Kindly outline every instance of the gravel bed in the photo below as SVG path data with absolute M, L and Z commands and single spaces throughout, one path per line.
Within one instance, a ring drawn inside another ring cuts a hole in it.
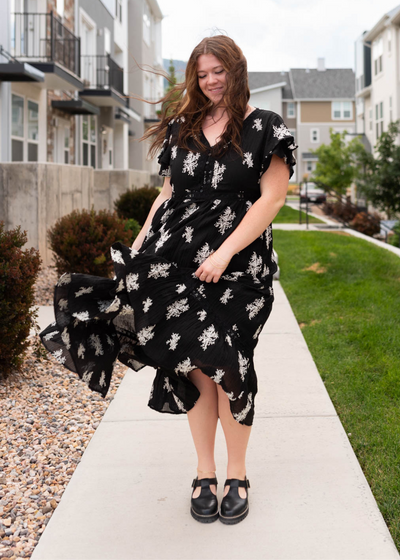
M 45 267 L 42 267 L 35 284 L 35 300 L 37 305 L 53 305 L 54 287 L 60 276 L 56 271 L 55 266 L 49 266 Z
M 40 537 L 59 502 L 67 485 L 89 442 L 99 424 L 127 370 L 126 366 L 116 362 L 110 387 L 106 398 L 90 390 L 77 374 L 70 372 L 45 351 L 46 358 L 37 357 L 36 347 L 42 348 L 37 335 L 31 338 L 22 371 L 0 381 L 0 558 L 21 559 L 30 557 Z M 47 305 L 50 291 L 52 301 L 54 284 L 58 276 L 52 268 L 48 267 L 41 272 L 37 287 L 37 305 Z

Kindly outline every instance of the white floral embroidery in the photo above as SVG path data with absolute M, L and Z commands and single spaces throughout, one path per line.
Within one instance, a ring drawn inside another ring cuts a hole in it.
M 163 246 L 166 241 L 171 237 L 171 235 L 168 231 L 160 230 L 160 236 L 155 245 L 155 251 L 156 253 L 158 249 Z
M 213 251 L 209 247 L 208 243 L 205 243 L 197 252 L 195 257 L 193 261 L 200 265 L 206 260 Z
M 186 377 L 188 373 L 193 370 L 196 369 L 196 366 L 191 364 L 190 358 L 188 357 L 182 362 L 178 363 L 177 367 L 174 369 L 175 373 L 183 373 Z
M 147 299 L 142 302 L 143 308 L 143 312 L 146 313 L 147 313 L 149 309 L 153 303 L 152 299 L 148 297 Z
M 254 119 L 254 123 L 252 127 L 252 128 L 258 130 L 256 131 L 261 131 L 262 129 L 262 122 L 261 118 Z
M 201 322 L 204 321 L 207 316 L 207 311 L 203 309 L 203 310 L 197 312 L 198 318 Z
M 71 347 L 70 338 L 70 336 L 67 330 L 67 327 L 65 327 L 61 335 L 62 340 L 68 351 Z
M 121 301 L 116 295 L 114 299 L 110 304 L 110 300 L 99 300 L 98 303 L 99 308 L 100 312 L 110 313 L 114 312 L 118 310 L 121 304 Z
M 278 127 L 274 125 L 273 126 L 274 133 L 273 136 L 279 139 L 279 140 L 287 136 L 292 136 L 291 132 L 289 131 L 284 123 L 281 123 L 279 127 Z
M 265 265 L 264 265 L 262 274 L 261 275 L 263 278 L 269 274 L 270 272 L 270 268 Z
M 245 164 L 249 167 L 247 168 L 252 168 L 253 166 L 253 164 L 252 153 L 248 152 L 247 151 L 244 155 L 243 164 Z
M 246 212 L 252 207 L 253 203 L 250 201 L 246 201 Z
M 230 346 L 232 347 L 232 343 L 231 338 L 229 335 L 226 335 L 225 340 L 229 345 Z
M 172 395 L 178 407 L 182 412 L 186 412 L 185 408 L 181 400 L 176 396 L 170 383 L 168 377 L 165 378 L 165 379 L 163 388 L 172 393 Z
M 272 251 L 271 256 L 271 262 L 276 263 L 276 258 L 275 253 L 276 252 Z
M 80 342 L 77 352 L 77 354 L 79 358 L 84 359 L 84 357 L 86 349 L 82 342 L 81 344 Z
M 128 292 L 134 291 L 139 289 L 139 285 L 138 280 L 139 276 L 138 273 L 129 273 L 126 277 L 126 287 Z
M 44 336 L 43 339 L 47 341 L 51 340 L 56 334 L 59 334 L 59 331 L 55 330 L 56 331 L 53 331 Z
M 239 277 L 243 275 L 244 273 L 241 271 L 236 271 L 224 276 L 220 277 L 226 280 L 237 282 Z
M 63 354 L 63 350 L 61 349 L 52 352 L 52 355 L 59 363 L 64 364 L 66 360 L 66 358 Z
M 194 203 L 193 202 L 190 206 L 185 209 L 185 211 L 180 220 L 180 222 L 186 219 L 191 216 L 194 212 L 195 212 L 200 208 Z
M 60 278 L 57 283 L 58 288 L 59 287 L 71 283 L 72 278 L 71 273 L 64 273 Z
M 168 177 L 172 176 L 171 175 L 171 169 L 169 165 L 166 169 L 162 170 L 161 171 L 161 176 Z
M 112 260 L 116 263 L 123 264 L 125 264 L 123 259 L 121 251 L 117 250 L 116 250 L 113 248 L 111 248 L 111 256 Z
M 177 154 L 177 152 L 178 146 L 176 145 L 171 148 L 171 158 L 172 160 L 176 158 Z
M 82 381 L 86 382 L 88 385 L 91 380 L 93 373 L 93 371 L 89 371 L 91 370 L 84 372 L 82 376 Z
M 246 305 L 246 310 L 249 311 L 249 319 L 253 319 L 259 312 L 264 306 L 265 300 L 264 296 L 260 298 L 253 301 L 253 302 Z
M 220 383 L 223 376 L 224 376 L 225 372 L 225 371 L 221 369 L 217 369 L 214 376 L 211 377 L 211 379 L 217 383 Z
M 246 269 L 246 273 L 248 273 L 255 277 L 261 272 L 262 268 L 262 257 L 257 255 L 254 251 L 248 263 L 248 268 Z
M 71 315 L 76 318 L 79 321 L 88 321 L 89 319 L 89 313 L 88 311 L 85 311 L 81 312 L 76 312 Z
M 215 199 L 211 208 L 211 210 L 217 209 L 216 208 L 221 202 L 221 200 L 219 199 Z
M 224 164 L 220 165 L 217 160 L 216 162 L 215 160 L 214 166 L 212 179 L 211 184 L 212 187 L 216 189 L 223 178 L 224 170 L 225 172 L 226 167 Z
M 194 176 L 194 171 L 198 164 L 198 160 L 200 157 L 200 153 L 198 153 L 188 152 L 188 153 L 183 162 L 183 167 L 182 171 L 183 173 L 187 173 L 192 176 Z
M 138 250 L 131 247 L 130 250 L 130 254 L 131 258 L 134 258 L 139 252 Z
M 234 396 L 234 395 L 233 391 L 229 393 L 225 392 L 227 396 L 230 401 L 234 401 L 237 399 Z
M 181 293 L 186 289 L 186 285 L 184 284 L 177 284 L 176 291 L 177 293 Z
M 233 415 L 235 419 L 239 422 L 243 421 L 246 417 L 251 408 L 252 402 L 252 393 L 248 393 L 248 400 L 245 408 L 239 413 L 234 413 Z
M 152 225 L 149 226 L 151 227 L 149 227 L 145 237 L 145 241 L 147 241 L 153 234 L 154 236 L 154 233 L 152 229 Z
M 220 299 L 220 302 L 226 305 L 228 302 L 228 300 L 233 298 L 232 291 L 232 289 L 228 288 L 227 288 L 223 294 Z
M 172 264 L 168 263 L 158 263 L 156 264 L 151 264 L 150 267 L 150 272 L 149 272 L 147 277 L 149 278 L 153 278 L 157 279 L 161 277 L 165 278 L 169 276 L 169 272 L 168 271 Z
M 174 212 L 173 208 L 166 210 L 162 216 L 160 220 L 163 224 L 167 221 L 167 220 Z M 168 201 L 169 200 L 165 201 L 168 202 Z
M 244 382 L 245 378 L 249 365 L 249 359 L 243 356 L 239 350 L 238 354 L 239 364 L 239 371 L 241 378 L 242 382 Z
M 219 337 L 214 325 L 210 325 L 210 326 L 206 328 L 198 338 L 198 339 L 201 343 L 202 349 L 205 350 L 209 346 L 215 344 L 216 341 Z
M 93 334 L 89 336 L 88 340 L 90 347 L 91 347 L 95 350 L 95 354 L 96 356 L 103 355 L 104 353 L 100 338 L 98 335 Z
M 127 315 L 131 315 L 134 313 L 132 307 L 131 307 L 127 304 L 125 304 L 122 308 L 119 314 L 119 317 L 122 317 Z
M 107 342 L 110 347 L 114 347 L 114 342 L 111 337 L 107 334 L 106 337 Z
M 58 306 L 60 310 L 66 310 L 68 307 L 68 301 L 65 299 L 60 299 L 58 303 Z
M 166 343 L 169 347 L 170 350 L 175 350 L 181 337 L 178 333 L 172 333 L 170 339 L 166 341 Z
M 99 385 L 102 387 L 104 387 L 106 386 L 105 371 L 102 371 L 100 377 L 99 381 Z
M 253 336 L 253 339 L 257 339 L 260 334 L 260 333 L 262 329 L 263 325 L 259 325 L 259 326 Z
M 153 338 L 155 333 L 151 331 L 155 328 L 155 325 L 151 325 L 153 326 L 148 326 L 143 328 L 139 331 L 137 332 L 137 336 L 139 344 L 139 345 L 144 346 L 147 342 Z
M 265 240 L 267 249 L 269 249 L 270 244 L 272 240 L 272 228 L 271 224 L 270 224 L 265 231 Z
M 229 207 L 228 206 L 220 216 L 218 220 L 214 225 L 219 231 L 222 236 L 225 232 L 225 231 L 231 228 L 233 223 L 234 218 L 236 217 L 236 213 Z
M 193 237 L 194 228 L 189 226 L 186 226 L 183 234 L 182 235 L 183 238 L 185 238 L 185 242 L 188 243 L 189 243 L 192 241 Z
M 123 279 L 120 279 L 118 286 L 116 289 L 116 291 L 117 293 L 123 290 L 124 290 L 124 283 Z
M 205 298 L 206 297 L 205 294 L 205 287 L 203 284 L 197 288 L 197 292 L 203 297 Z
M 79 297 L 82 295 L 87 294 L 93 292 L 93 286 L 89 286 L 87 287 L 81 287 L 75 294 L 75 298 Z
M 188 298 L 184 298 L 175 302 L 167 307 L 167 311 L 166 318 L 168 320 L 172 317 L 178 317 L 183 313 L 189 309 Z

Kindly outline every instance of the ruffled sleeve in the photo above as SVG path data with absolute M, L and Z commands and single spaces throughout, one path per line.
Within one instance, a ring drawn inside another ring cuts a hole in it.
M 268 121 L 263 150 L 263 157 L 261 175 L 268 169 L 273 153 L 282 158 L 289 167 L 290 174 L 289 179 L 291 178 L 294 172 L 294 165 L 296 165 L 296 159 L 293 153 L 293 151 L 299 147 L 296 145 L 294 137 L 288 129 L 281 116 L 274 112 L 269 121 Z
M 171 170 L 170 166 L 171 154 L 172 129 L 173 120 L 168 123 L 164 141 L 162 146 L 161 151 L 158 157 L 158 162 L 160 165 L 159 175 L 166 177 L 171 177 Z

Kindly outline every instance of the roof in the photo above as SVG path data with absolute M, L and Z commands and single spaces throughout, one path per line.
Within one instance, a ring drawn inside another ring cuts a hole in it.
M 248 72 L 248 78 L 250 91 L 279 83 L 286 82 L 286 86 L 283 86 L 282 93 L 282 99 L 293 99 L 292 91 L 290 86 L 289 73 L 290 72 L 282 71 L 280 72 Z
M 353 70 L 349 68 L 328 69 L 321 71 L 314 69 L 305 69 L 297 68 L 290 70 L 293 88 L 293 94 L 295 99 L 323 99 L 346 98 L 355 98 L 355 74 Z
M 385 29 L 387 25 L 389 25 L 392 20 L 396 20 L 397 24 L 399 18 L 397 17 L 400 13 L 400 4 L 394 8 L 383 15 L 378 21 L 367 33 L 364 38 L 364 41 L 371 41 Z

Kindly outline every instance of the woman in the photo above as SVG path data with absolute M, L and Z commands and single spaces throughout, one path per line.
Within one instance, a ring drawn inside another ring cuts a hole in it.
M 175 99 L 166 112 L 165 105 L 160 123 L 148 131 L 143 138 L 155 137 L 150 150 L 152 155 L 162 146 L 159 162 L 164 184 L 141 231 L 130 249 L 117 242 L 111 249 L 116 271 L 114 280 L 76 274 L 63 275 L 57 284 L 55 296 L 56 322 L 40 334 L 44 344 L 67 367 L 78 373 L 92 389 L 106 395 L 115 358 L 137 370 L 147 364 L 157 369 L 148 405 L 156 411 L 187 415 L 198 458 L 197 476 L 192 483 L 191 514 L 198 522 L 209 523 L 218 519 L 227 524 L 239 523 L 247 516 L 249 509 L 245 456 L 253 419 L 257 380 L 253 362 L 253 353 L 260 333 L 270 313 L 273 300 L 272 278 L 277 268 L 273 255 L 271 222 L 284 203 L 289 179 L 293 173 L 295 142 L 279 114 L 250 106 L 246 58 L 231 38 L 222 35 L 203 39 L 190 55 L 184 83 L 175 87 L 163 101 Z M 219 513 L 216 492 L 214 445 L 218 417 L 222 425 L 228 450 L 228 468 L 224 494 Z

